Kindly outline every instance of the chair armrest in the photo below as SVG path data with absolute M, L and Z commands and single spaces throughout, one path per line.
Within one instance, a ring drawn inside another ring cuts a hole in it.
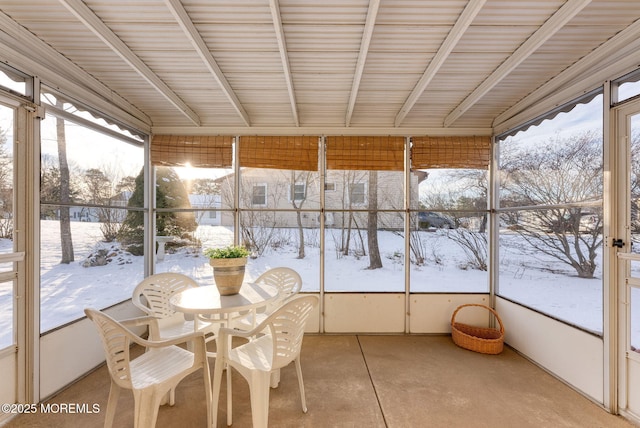
M 151 316 L 142 316 L 118 321 L 123 325 L 128 328 L 133 327 L 144 326 L 148 326 L 156 322 L 156 318 Z
M 132 302 L 134 306 L 145 314 L 151 316 L 152 314 L 152 310 L 140 301 L 140 297 L 139 296 L 136 298 L 132 298 Z
M 218 332 L 219 337 L 222 339 L 227 336 L 236 337 L 248 338 L 249 339 L 254 337 L 260 333 L 264 330 L 267 324 L 265 319 L 265 321 L 250 330 L 243 330 L 234 328 L 222 327 Z
M 195 332 L 186 334 L 169 339 L 158 341 L 147 340 L 143 339 L 138 336 L 134 335 L 131 339 L 136 343 L 144 347 L 151 348 L 159 348 L 186 343 L 192 341 L 198 342 L 200 339 L 203 345 L 205 342 L 205 336 L 204 332 L 199 331 Z

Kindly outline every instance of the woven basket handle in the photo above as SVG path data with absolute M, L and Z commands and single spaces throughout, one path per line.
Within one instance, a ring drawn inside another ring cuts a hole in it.
M 456 314 L 457 314 L 459 310 L 465 307 L 480 307 L 486 309 L 492 313 L 498 322 L 500 326 L 500 333 L 504 335 L 504 327 L 502 321 L 500 317 L 495 310 L 487 306 L 479 304 L 465 304 L 460 306 L 453 312 L 451 320 L 451 324 L 453 325 L 455 321 Z

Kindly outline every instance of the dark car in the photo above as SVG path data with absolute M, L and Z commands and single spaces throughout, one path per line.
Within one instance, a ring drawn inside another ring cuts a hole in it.
M 449 219 L 434 212 L 419 212 L 418 215 L 419 227 L 424 229 L 432 227 L 433 228 L 440 228 L 453 229 L 455 226 L 453 222 Z

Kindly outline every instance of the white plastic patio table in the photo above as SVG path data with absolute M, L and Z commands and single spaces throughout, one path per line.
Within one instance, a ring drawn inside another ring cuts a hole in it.
M 244 283 L 238 294 L 225 296 L 220 295 L 216 286 L 204 286 L 188 289 L 178 293 L 170 298 L 170 303 L 176 310 L 186 314 L 201 315 L 221 315 L 223 324 L 230 314 L 254 310 L 266 305 L 277 297 L 279 290 L 275 287 L 266 284 Z M 277 386 L 279 379 L 279 372 L 272 376 L 272 386 Z M 194 316 L 194 322 L 198 323 L 198 317 Z M 215 353 L 207 353 L 214 357 Z M 218 402 L 211 405 L 217 406 Z
M 194 315 L 194 329 L 197 330 L 199 319 L 198 315 L 219 315 L 220 319 L 213 322 L 220 322 L 223 326 L 228 325 L 228 318 L 231 314 L 255 310 L 266 305 L 277 297 L 279 292 L 279 288 L 262 283 L 253 283 L 249 282 L 243 284 L 238 294 L 221 296 L 216 286 L 203 286 L 187 289 L 174 295 L 170 299 L 170 303 L 175 310 L 187 314 Z M 277 385 L 279 377 L 274 376 L 273 385 Z M 209 357 L 216 357 L 216 352 L 208 352 Z
M 225 296 L 221 296 L 216 286 L 204 286 L 188 289 L 176 294 L 170 298 L 170 303 L 174 309 L 186 314 L 201 315 L 221 315 L 224 321 L 229 314 L 248 311 L 256 309 L 266 305 L 277 297 L 278 293 L 278 288 L 266 284 L 244 283 L 241 288 L 238 294 Z

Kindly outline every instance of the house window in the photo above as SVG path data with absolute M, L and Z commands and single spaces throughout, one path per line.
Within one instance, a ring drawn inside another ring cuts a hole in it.
M 306 199 L 306 185 L 303 183 L 297 183 L 293 185 L 291 185 L 290 194 L 290 200 L 293 201 L 302 201 Z
M 331 183 L 325 183 L 325 191 L 329 192 L 330 191 L 332 192 L 336 190 L 336 184 L 333 182 L 329 182 Z
M 252 192 L 252 205 L 257 206 L 266 206 L 267 203 L 266 198 L 266 184 L 259 184 L 253 185 Z
M 209 218 L 211 219 L 215 219 L 217 216 L 217 212 L 215 211 L 210 211 L 209 214 Z
M 361 205 L 365 204 L 366 199 L 365 198 L 365 183 L 354 183 L 349 185 L 349 200 L 352 205 Z

